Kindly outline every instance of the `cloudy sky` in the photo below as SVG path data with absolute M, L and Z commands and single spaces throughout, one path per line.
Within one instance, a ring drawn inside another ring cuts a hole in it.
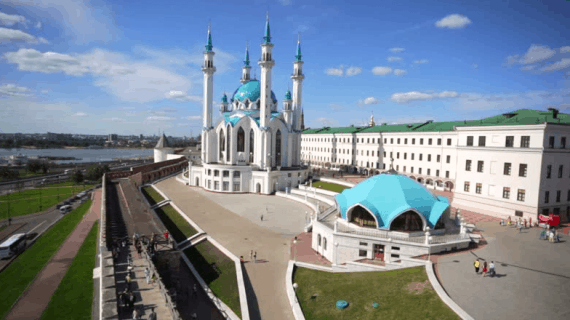
M 570 2 L 561 0 L 529 1 L 344 1 L 252 0 L 246 5 L 233 1 L 176 1 L 32 0 L 0 0 L 0 132 L 56 132 L 102 134 L 157 134 L 160 130 L 174 136 L 196 135 L 201 131 L 202 76 L 200 69 L 209 21 L 211 22 L 216 68 L 214 91 L 215 115 L 219 115 L 217 106 L 224 91 L 230 94 L 238 87 L 245 47 L 249 40 L 251 61 L 259 60 L 266 12 L 269 12 L 274 49 L 273 89 L 280 103 L 290 83 L 297 36 L 301 36 L 305 75 L 303 101 L 306 127 L 361 125 L 374 115 L 378 123 L 476 119 L 522 108 L 545 109 L 551 105 L 570 113 L 570 18 Z M 257 64 L 251 73 L 259 75 Z

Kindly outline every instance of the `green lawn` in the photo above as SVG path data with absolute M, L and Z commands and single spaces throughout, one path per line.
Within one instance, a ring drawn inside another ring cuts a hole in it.
M 171 234 L 174 239 L 179 243 L 196 234 L 197 230 L 192 227 L 171 205 L 167 205 L 156 209 L 155 211 Z
M 35 277 L 42 269 L 81 220 L 92 204 L 90 199 L 76 209 L 66 215 L 39 238 L 33 246 L 25 251 L 12 262 L 5 270 L 0 273 L 0 282 L 2 285 L 2 290 L 0 290 L 0 319 L 4 318 L 15 302 L 29 284 L 33 281 Z
M 66 187 L 77 186 L 75 187 L 83 186 L 83 183 L 81 183 L 77 184 L 72 181 L 62 181 L 64 182 L 55 183 L 51 183 L 43 185 L 42 187 Z M 94 184 L 90 183 L 92 184 L 84 184 L 87 186 L 93 186 Z
M 151 206 L 164 200 L 165 200 L 153 187 L 149 186 L 150 187 L 146 187 L 142 188 L 142 192 L 149 202 Z
M 313 187 L 327 190 L 335 192 L 340 193 L 344 190 L 350 188 L 350 187 L 345 186 L 336 184 L 319 181 L 313 182 Z
M 52 296 L 48 306 L 44 311 L 40 319 L 68 319 L 75 320 L 83 319 L 87 320 L 91 319 L 91 314 L 93 299 L 93 269 L 95 266 L 98 225 L 98 221 L 96 221 L 86 238 L 58 287 Z
M 46 209 L 68 198 L 73 194 L 75 194 L 92 187 L 94 185 L 86 185 L 85 187 L 81 186 L 71 187 L 49 188 L 35 189 L 26 190 L 8 195 L 0 196 L 0 219 L 8 218 L 8 216 L 20 216 L 35 213 Z M 59 193 L 59 200 L 58 197 L 58 191 Z M 40 208 L 40 203 L 42 207 Z
M 294 283 L 298 283 L 297 296 L 306 320 L 327 319 L 348 319 L 352 320 L 375 319 L 460 319 L 451 309 L 444 304 L 428 282 L 422 292 L 410 289 L 410 286 L 419 285 L 424 285 L 428 279 L 424 267 L 412 268 L 381 272 L 339 273 L 331 273 L 303 268 L 295 268 Z M 346 300 L 350 305 L 344 310 L 335 309 L 337 300 Z M 377 308 L 372 307 L 373 302 L 380 303 Z M 314 299 L 310 298 L 315 294 L 319 295 Z
M 8 225 L 2 225 L 4 226 L 0 226 L 0 232 L 4 229 L 8 227 Z
M 241 313 L 235 265 L 234 261 L 217 249 L 214 245 L 207 241 L 203 241 L 197 245 L 184 250 L 184 252 L 205 282 L 216 296 L 235 312 L 237 316 L 241 318 Z

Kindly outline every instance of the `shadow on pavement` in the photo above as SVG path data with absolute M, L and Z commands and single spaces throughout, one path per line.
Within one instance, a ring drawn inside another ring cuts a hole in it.
M 247 298 L 249 310 L 250 318 L 252 320 L 262 320 L 260 313 L 258 302 L 256 295 L 253 288 L 248 274 L 246 268 L 242 268 L 243 272 L 244 282 Z
M 514 267 L 531 271 L 533 271 L 545 274 L 559 277 L 563 278 L 570 279 L 570 277 L 553 273 L 547 272 L 529 268 L 524 267 L 511 264 L 504 262 L 496 261 L 496 262 L 501 264 L 501 266 L 506 267 Z

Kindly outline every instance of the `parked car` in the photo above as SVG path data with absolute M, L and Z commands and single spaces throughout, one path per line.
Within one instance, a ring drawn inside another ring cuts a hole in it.
M 61 204 L 57 204 L 56 207 L 56 209 L 59 209 L 66 204 L 62 203 Z
M 60 209 L 60 213 L 64 214 L 70 211 L 71 211 L 72 207 L 69 205 L 65 205 L 67 206 L 62 206 Z

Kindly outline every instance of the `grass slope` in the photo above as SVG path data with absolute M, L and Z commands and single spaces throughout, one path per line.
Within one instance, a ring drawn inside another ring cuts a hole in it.
M 344 190 L 350 188 L 350 187 L 340 185 L 336 184 L 319 181 L 315 181 L 317 182 L 313 182 L 313 187 L 327 190 L 335 192 L 340 193 Z
M 234 261 L 217 249 L 214 245 L 207 241 L 203 241 L 195 246 L 188 248 L 184 252 L 205 282 L 216 296 L 235 312 L 237 316 L 241 318 L 241 313 L 237 280 L 236 269 Z
M 150 187 L 146 187 L 142 188 L 142 192 L 149 202 L 151 206 L 164 200 L 165 200 L 154 188 L 149 186 Z
M 157 214 L 171 234 L 174 239 L 179 243 L 185 240 L 198 232 L 170 205 L 167 205 L 162 207 L 155 210 Z
M 93 268 L 95 267 L 97 238 L 98 224 L 96 220 L 61 282 L 51 298 L 48 306 L 43 313 L 40 320 L 61 319 L 79 320 L 83 319 L 87 320 L 91 319 L 91 315 L 93 300 Z
M 381 272 L 341 273 L 331 273 L 301 268 L 296 268 L 294 275 L 294 283 L 298 283 L 297 297 L 307 320 L 326 319 L 349 319 L 354 320 L 371 319 L 460 319 L 451 309 L 444 304 L 428 282 L 426 287 L 422 292 L 410 290 L 408 286 L 412 285 L 423 284 L 428 280 L 424 267 L 412 268 Z M 337 300 L 344 300 L 349 302 L 349 307 L 344 310 L 339 310 L 335 308 Z M 376 308 L 372 307 L 373 301 L 381 304 Z M 312 294 L 318 294 L 317 299 L 311 299 Z
M 92 202 L 91 200 L 87 200 L 86 202 L 65 216 L 40 237 L 32 247 L 25 251 L 10 264 L 5 270 L 0 273 L 0 282 L 1 286 L 0 295 L 0 319 L 4 318 L 15 302 L 25 289 L 34 279 L 74 229 L 81 220 L 90 207 Z

